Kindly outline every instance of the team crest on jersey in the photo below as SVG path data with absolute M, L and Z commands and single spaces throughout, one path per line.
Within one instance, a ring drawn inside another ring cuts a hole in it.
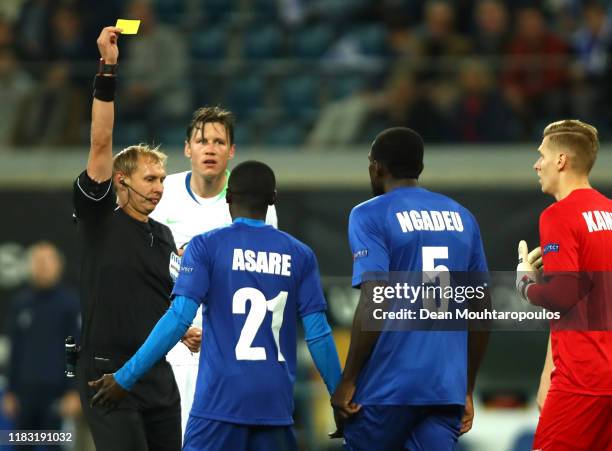
M 367 249 L 363 249 L 358 251 L 353 254 L 353 259 L 355 260 L 359 258 L 365 257 L 368 255 L 368 251 Z
M 559 244 L 554 243 L 550 243 L 545 246 L 543 250 L 543 255 L 545 255 L 549 253 L 554 252 L 558 253 L 559 251 Z

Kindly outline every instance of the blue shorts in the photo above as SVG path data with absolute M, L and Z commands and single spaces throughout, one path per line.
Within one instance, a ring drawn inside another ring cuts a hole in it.
M 271 450 L 286 451 L 297 451 L 297 443 L 291 426 L 262 426 L 238 424 L 206 419 L 189 415 L 184 438 L 183 451 L 267 451 Z
M 454 451 L 459 434 L 464 407 L 459 405 L 431 406 L 393 406 L 377 405 L 375 406 L 363 406 L 353 419 L 349 420 L 344 426 L 345 447 L 347 451 L 399 451 L 403 450 L 418 451 Z

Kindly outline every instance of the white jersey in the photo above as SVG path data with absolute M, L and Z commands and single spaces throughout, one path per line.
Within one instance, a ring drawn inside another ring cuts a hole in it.
M 228 205 L 225 199 L 226 188 L 218 195 L 212 198 L 202 198 L 193 193 L 190 186 L 191 170 L 167 176 L 164 182 L 164 192 L 161 200 L 149 217 L 167 226 L 171 229 L 177 248 L 184 246 L 195 236 L 213 229 L 225 226 L 232 223 Z M 265 222 L 277 228 L 277 217 L 275 207 L 269 206 Z

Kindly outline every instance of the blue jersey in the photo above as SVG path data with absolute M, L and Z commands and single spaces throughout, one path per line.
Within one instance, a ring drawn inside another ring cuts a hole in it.
M 203 303 L 203 335 L 197 384 L 191 415 L 209 419 L 249 425 L 292 425 L 293 397 L 296 363 L 296 318 L 326 309 L 316 259 L 311 249 L 291 236 L 259 221 L 239 218 L 231 225 L 195 237 L 187 248 L 173 294 L 186 296 Z
M 356 206 L 351 213 L 349 221 L 349 238 L 354 260 L 352 284 L 357 287 L 373 272 L 385 273 L 399 271 L 419 272 L 440 270 L 486 272 L 487 267 L 477 222 L 470 212 L 452 199 L 419 187 L 405 187 L 396 189 Z M 431 331 L 383 331 L 360 374 L 354 400 L 365 405 L 407 405 L 464 404 L 467 388 L 467 332 Z

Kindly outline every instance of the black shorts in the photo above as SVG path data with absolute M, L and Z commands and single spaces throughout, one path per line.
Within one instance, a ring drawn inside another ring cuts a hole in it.
M 97 451 L 179 451 L 181 447 L 181 416 L 179 392 L 170 366 L 164 359 L 148 371 L 134 386 L 128 395 L 115 407 L 111 408 L 99 406 L 90 407 L 90 402 L 96 390 L 88 386 L 88 381 L 98 380 L 102 375 L 116 372 L 125 362 L 127 358 L 105 355 L 87 355 L 82 354 L 77 364 L 77 382 L 84 414 L 91 430 Z

